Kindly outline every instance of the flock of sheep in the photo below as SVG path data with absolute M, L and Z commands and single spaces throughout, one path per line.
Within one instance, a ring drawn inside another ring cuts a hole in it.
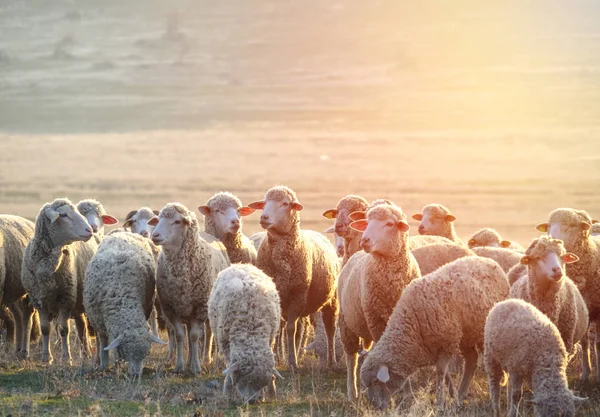
M 407 379 L 421 367 L 435 366 L 437 406 L 444 408 L 446 392 L 460 405 L 466 394 L 482 353 L 494 415 L 499 415 L 499 391 L 508 373 L 508 414 L 516 417 L 524 381 L 532 388 L 536 416 L 573 416 L 578 398 L 567 385 L 566 368 L 580 343 L 583 357 L 581 380 L 588 379 L 591 371 L 588 326 L 600 323 L 600 240 L 598 226 L 584 210 L 555 209 L 537 230 L 548 234 L 533 239 L 527 250 L 502 238 L 494 229 L 481 229 L 466 244 L 457 236 L 451 211 L 439 204 L 429 204 L 412 217 L 420 222 L 417 235 L 409 236 L 409 225 L 402 209 L 387 199 L 370 203 L 361 197 L 349 194 L 322 215 L 336 222 L 328 231 L 335 234 L 335 247 L 322 233 L 300 229 L 300 213 L 303 208 L 294 191 L 282 185 L 269 189 L 262 200 L 243 206 L 238 198 L 227 192 L 218 193 L 198 209 L 205 219 L 203 231 L 194 212 L 179 203 L 168 203 L 160 212 L 145 208 L 129 212 L 122 227 L 104 235 L 104 226 L 118 223 L 96 200 L 84 200 L 75 205 L 64 198 L 43 205 L 34 224 L 18 216 L 0 215 L 0 301 L 6 325 L 14 321 L 15 350 L 22 359 L 29 356 L 31 333 L 35 333 L 38 317 L 42 341 L 41 362 L 53 361 L 49 341 L 52 321 L 56 320 L 62 348 L 62 361 L 70 362 L 69 319 L 74 317 L 83 355 L 90 358 L 89 333 L 95 333 L 97 364 L 105 370 L 111 349 L 128 364 L 129 375 L 140 376 L 152 343 L 169 344 L 169 355 L 176 357 L 174 372 L 201 373 L 201 360 L 209 365 L 216 350 L 226 358 L 224 392 L 234 396 L 234 389 L 247 403 L 276 395 L 276 358 L 286 358 L 290 369 L 298 369 L 300 354 L 313 348 L 327 366 L 346 358 L 348 399 L 357 399 L 359 378 L 370 402 L 385 409 L 395 394 L 408 389 Z M 248 238 L 242 232 L 242 217 L 261 210 L 260 223 L 265 231 Z M 459 388 L 455 390 L 449 372 L 458 366 L 464 370 Z M 157 322 L 168 328 L 169 342 L 159 339 Z M 183 360 L 187 334 L 188 359 Z M 596 358 L 597 378 L 600 382 L 600 367 Z

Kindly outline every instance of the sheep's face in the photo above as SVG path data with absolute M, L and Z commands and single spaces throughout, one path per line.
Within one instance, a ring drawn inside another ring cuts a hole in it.
M 262 396 L 262 392 L 264 388 L 273 383 L 275 377 L 274 372 L 274 362 L 272 359 L 271 363 L 264 363 L 260 365 L 252 363 L 244 363 L 236 362 L 229 366 L 223 373 L 231 377 L 233 384 L 238 392 L 245 402 L 253 403 L 258 401 Z
M 374 363 L 367 364 L 368 356 L 366 361 L 361 370 L 361 380 L 363 385 L 367 387 L 367 397 L 372 404 L 379 409 L 387 409 L 390 405 L 392 395 L 397 389 L 401 387 L 404 382 L 405 378 L 391 372 L 386 365 L 381 365 L 377 367 L 373 368 Z
M 534 415 L 537 417 L 571 417 L 575 416 L 575 397 L 570 391 L 559 394 L 553 393 L 551 397 L 547 398 L 534 398 L 533 402 L 534 404 Z
M 206 216 L 210 216 L 216 230 L 217 238 L 224 238 L 227 234 L 234 235 L 240 232 L 243 222 L 242 217 L 253 213 L 255 211 L 247 207 L 230 206 L 228 207 L 218 207 L 200 206 L 199 211 Z
M 536 271 L 535 276 L 543 277 L 549 280 L 558 282 L 561 281 L 565 273 L 565 264 L 575 262 L 579 260 L 577 256 L 571 253 L 564 253 L 564 250 L 561 245 L 554 250 L 547 251 L 539 256 L 526 255 L 521 259 L 521 263 Z
M 151 343 L 149 338 L 143 336 L 141 337 L 128 337 L 126 336 L 121 343 L 118 349 L 120 355 L 128 364 L 128 375 L 134 377 L 141 377 L 143 369 L 143 360 L 146 358 L 150 351 Z
M 409 229 L 408 224 L 404 221 L 398 220 L 392 217 L 384 219 L 379 219 L 359 220 L 352 223 L 352 227 L 358 230 L 364 230 L 360 243 L 365 252 L 385 256 L 395 256 L 401 248 L 406 242 L 406 233 Z
M 87 220 L 73 205 L 66 204 L 57 208 L 56 210 L 49 208 L 45 210 L 44 215 L 49 219 L 54 230 L 55 241 L 65 243 L 77 241 L 88 241 L 92 236 L 93 231 Z
M 159 213 L 148 209 L 141 209 L 137 211 L 133 215 L 129 216 L 123 225 L 124 228 L 129 228 L 132 233 L 140 234 L 142 237 L 150 238 L 155 228 L 147 222 Z
M 260 223 L 263 228 L 269 232 L 273 232 L 286 233 L 298 224 L 299 218 L 298 212 L 302 210 L 303 206 L 286 195 L 281 198 L 276 200 L 272 199 L 263 202 L 253 203 L 248 206 L 254 209 L 262 209 L 263 211 L 260 219 Z
M 155 217 L 147 223 L 151 226 L 155 226 L 152 236 L 152 240 L 154 244 L 168 247 L 179 248 L 183 243 L 189 226 L 189 222 L 180 212 L 175 212 L 172 217 Z
M 98 233 L 102 234 L 103 232 L 104 225 L 112 225 L 117 224 L 118 220 L 112 216 L 108 215 L 100 215 L 95 212 L 91 212 L 85 216 L 94 233 Z
M 536 229 L 541 232 L 548 233 L 552 238 L 562 240 L 566 248 L 570 250 L 579 242 L 583 239 L 587 239 L 589 235 L 589 231 L 592 225 L 588 215 L 581 211 L 569 209 L 557 209 L 552 212 L 548 222 L 537 225 Z
M 424 235 L 443 235 L 447 229 L 451 226 L 451 223 L 456 219 L 453 215 L 445 213 L 439 210 L 432 210 L 425 208 L 421 214 L 416 214 L 411 217 L 416 220 L 420 221 L 418 229 L 419 234 Z

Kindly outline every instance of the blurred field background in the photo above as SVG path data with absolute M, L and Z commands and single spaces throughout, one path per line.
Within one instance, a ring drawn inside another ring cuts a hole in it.
M 410 216 L 432 201 L 447 205 L 456 216 L 456 232 L 465 239 L 481 227 L 495 227 L 503 237 L 527 245 L 551 210 L 560 206 L 583 208 L 600 220 L 600 3 L 594 0 L 505 2 L 376 0 L 211 2 L 207 0 L 143 1 L 6 0 L 0 4 L 0 212 L 34 218 L 43 203 L 65 195 L 74 201 L 92 197 L 101 201 L 109 213 L 122 220 L 129 211 L 145 205 L 159 210 L 168 201 L 179 201 L 194 209 L 219 190 L 233 191 L 245 204 L 262 198 L 267 188 L 280 183 L 294 188 L 305 207 L 301 217 L 305 228 L 323 230 L 331 224 L 320 214 L 350 192 L 372 199 L 386 197 L 398 203 Z M 119 374 L 101 375 L 82 364 L 73 369 L 17 363 L 3 352 L 0 361 L 0 415 L 56 414 L 113 415 L 217 413 L 226 408 L 232 414 L 363 415 L 369 412 L 345 402 L 345 374 L 307 370 L 283 383 L 281 403 L 266 408 L 240 409 L 225 404 L 205 381 L 220 381 L 217 367 L 201 380 L 171 376 L 155 353 L 141 389 Z M 467 411 L 477 416 L 488 412 L 486 379 L 480 370 Z M 592 384 L 581 393 L 596 399 L 585 409 L 589 416 L 598 414 L 598 387 Z M 429 415 L 431 395 L 423 393 L 412 415 Z M 249 235 L 259 230 L 257 213 L 245 219 L 244 230 Z M 189 393 L 203 397 L 210 404 L 204 409 Z M 171 384 L 178 386 L 173 397 L 165 397 Z M 110 408 L 119 401 L 126 401 L 124 408 Z

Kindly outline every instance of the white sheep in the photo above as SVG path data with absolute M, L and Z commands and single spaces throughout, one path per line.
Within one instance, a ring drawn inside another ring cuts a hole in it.
M 441 236 L 461 245 L 464 244 L 455 231 L 453 222 L 457 219 L 455 216 L 451 214 L 450 210 L 441 204 L 430 204 L 423 207 L 421 213 L 415 214 L 411 217 L 420 222 L 419 225 L 418 231 L 420 235 L 432 235 Z
M 184 324 L 188 325 L 188 337 L 190 352 L 188 364 L 193 374 L 201 372 L 198 348 L 198 340 L 204 335 L 204 361 L 209 364 L 212 360 L 210 350 L 212 335 L 208 322 L 208 299 L 212 285 L 219 271 L 228 267 L 228 260 L 201 237 L 196 216 L 180 203 L 169 203 L 160 211 L 160 215 L 152 218 L 148 223 L 155 227 L 152 236 L 153 243 L 163 247 L 158 261 L 157 280 L 157 291 L 163 311 L 175 330 L 177 346 L 177 356 L 175 372 L 184 372 L 183 347 L 185 333 Z
M 382 204 L 368 208 L 366 219 L 354 221 L 350 226 L 354 229 L 364 232 L 360 242 L 365 252 L 359 252 L 352 256 L 341 271 L 339 279 L 338 296 L 340 303 L 340 311 L 338 325 L 346 355 L 347 375 L 347 391 L 349 400 L 355 399 L 357 395 L 356 373 L 361 337 L 365 348 L 369 348 L 373 341 L 377 342 L 383 333 L 390 316 L 405 287 L 413 280 L 421 276 L 418 264 L 408 248 L 408 233 L 409 227 L 405 216 L 400 207 L 392 204 Z
M 343 238 L 335 232 L 335 227 L 331 226 L 323 232 L 323 233 L 327 234 L 332 233 L 334 238 L 334 244 L 338 257 L 343 258 L 344 258 L 345 254 L 346 253 L 344 248 L 345 244 L 345 242 Z
M 476 255 L 489 258 L 494 260 L 501 266 L 505 273 L 508 273 L 513 266 L 519 264 L 520 261 L 524 253 L 517 252 L 511 249 L 491 247 L 487 246 L 483 246 L 481 247 L 475 247 L 471 249 Z
M 167 344 L 148 331 L 147 321 L 153 308 L 155 293 L 155 283 L 156 265 L 150 241 L 140 235 L 126 232 L 108 236 L 103 240 L 96 253 L 87 266 L 84 285 L 83 302 L 89 320 L 96 331 L 97 353 L 100 359 L 100 367 L 104 370 L 108 365 L 108 350 L 118 349 L 121 358 L 128 362 L 128 372 L 130 376 L 142 376 L 142 362 L 149 353 L 151 343 Z
M 466 247 L 452 242 L 448 243 L 439 243 L 431 244 L 414 249 L 411 251 L 417 262 L 422 276 L 426 275 L 436 270 L 444 265 L 462 257 L 475 255 L 475 253 Z
M 275 368 L 273 348 L 279 330 L 281 318 L 280 299 L 273 280 L 252 264 L 235 264 L 220 272 L 213 286 L 208 303 L 208 310 L 212 331 L 216 338 L 217 344 L 226 358 L 227 368 L 223 373 L 225 375 L 224 394 L 231 395 L 234 386 L 246 402 L 254 402 L 259 399 L 264 388 L 268 387 L 271 395 L 275 395 L 275 376 L 281 376 Z
M 567 353 L 557 327 L 543 314 L 531 304 L 519 299 L 511 299 L 497 303 L 489 312 L 484 332 L 484 365 L 488 375 L 490 395 L 494 416 L 498 417 L 500 413 L 500 388 L 501 380 L 505 379 L 505 372 L 509 373 L 508 398 L 508 416 L 516 417 L 520 403 L 523 383 L 528 382 L 534 393 L 534 413 L 536 417 L 561 416 L 575 416 L 575 403 L 584 399 L 575 396 L 568 388 L 566 373 Z
M 600 223 L 597 221 L 596 220 L 594 224 L 593 222 L 591 229 L 590 230 L 590 235 L 593 236 L 600 236 Z
M 97 248 L 96 240 L 92 239 L 93 234 L 92 229 L 87 220 L 67 198 L 61 198 L 45 204 L 36 218 L 34 235 L 26 247 L 23 259 L 22 276 L 22 283 L 39 313 L 42 336 L 42 362 L 47 363 L 53 362 L 49 342 L 50 323 L 53 318 L 58 317 L 59 330 L 62 341 L 62 357 L 65 362 L 71 362 L 68 319 L 74 316 L 78 333 L 85 356 L 90 356 L 86 321 L 84 316 L 83 297 L 83 284 L 86 267 Z
M 321 310 L 327 334 L 328 344 L 327 363 L 329 367 L 335 359 L 334 345 L 335 322 L 337 315 L 337 298 L 335 294 L 339 264 L 334 248 L 326 237 L 319 233 L 300 229 L 300 219 L 299 212 L 304 208 L 298 200 L 294 191 L 287 187 L 277 186 L 267 191 L 263 200 L 248 205 L 251 209 L 263 210 L 260 220 L 261 225 L 267 232 L 267 236 L 260 245 L 257 256 L 257 266 L 273 278 L 281 299 L 282 316 L 286 321 L 288 356 L 289 366 L 293 369 L 297 368 L 297 357 L 296 330 L 298 318 L 307 316 Z
M 545 237 L 540 237 L 532 241 L 521 261 L 522 264 L 527 265 L 527 274 L 519 279 L 511 288 L 510 294 L 511 298 L 520 298 L 534 305 L 556 325 L 561 335 L 568 354 L 572 356 L 575 352 L 575 345 L 586 335 L 589 324 L 589 314 L 583 298 L 574 283 L 565 274 L 564 265 L 579 261 L 577 256 L 565 251 L 562 241 Z
M 468 247 L 470 248 L 486 246 L 499 248 L 504 248 L 511 249 L 516 251 L 523 252 L 524 248 L 517 243 L 502 239 L 499 233 L 495 230 L 491 228 L 483 228 L 474 233 L 472 237 L 468 240 Z
M 437 404 L 441 411 L 444 404 L 444 381 L 449 381 L 450 395 L 455 391 L 447 375 L 448 365 L 460 351 L 465 361 L 464 372 L 458 394 L 459 404 L 465 396 L 477 366 L 478 353 L 483 347 L 483 331 L 487 314 L 494 304 L 506 298 L 509 292 L 509 286 L 505 274 L 495 261 L 477 256 L 462 257 L 409 284 L 402 294 L 380 340 L 368 354 L 361 369 L 361 381 L 368 389 L 369 401 L 382 408 L 388 407 L 390 393 L 402 387 L 407 378 L 421 367 L 435 365 L 437 372 Z
M 228 256 L 232 263 L 250 263 L 254 264 L 256 261 L 256 250 L 252 241 L 242 233 L 243 217 L 251 214 L 256 210 L 243 206 L 240 200 L 233 194 L 226 192 L 219 192 L 209 199 L 205 205 L 198 207 L 199 212 L 205 216 L 205 224 L 204 231 L 214 236 L 222 242 L 227 249 Z
M 159 215 L 159 211 L 151 209 L 147 207 L 141 207 L 140 209 L 131 211 L 127 214 L 123 226 L 125 230 L 129 230 L 133 233 L 135 233 L 147 238 L 150 238 L 154 228 L 147 222 L 154 217 Z
M 77 209 L 87 220 L 91 227 L 95 238 L 99 244 L 104 236 L 104 225 L 113 225 L 118 223 L 118 220 L 114 217 L 106 213 L 104 208 L 101 203 L 93 199 L 80 200 L 76 205 Z

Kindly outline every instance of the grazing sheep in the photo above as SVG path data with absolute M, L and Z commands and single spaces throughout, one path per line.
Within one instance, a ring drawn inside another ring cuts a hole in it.
M 540 224 L 536 227 L 538 231 L 548 233 L 552 238 L 562 240 L 567 251 L 577 256 L 580 261 L 566 265 L 566 275 L 576 283 L 586 303 L 589 313 L 590 323 L 596 323 L 596 329 L 600 324 L 600 239 L 590 236 L 590 231 L 592 224 L 592 219 L 586 211 L 567 208 L 559 208 L 551 212 L 547 223 Z M 589 355 L 589 339 L 585 337 L 580 341 L 583 349 L 584 367 L 581 378 L 586 379 L 589 375 L 590 370 Z M 597 354 L 600 349 L 600 340 L 596 340 L 596 364 L 597 380 L 600 381 L 600 359 Z
M 583 338 L 587 331 L 589 323 L 589 314 L 583 298 L 575 285 L 565 274 L 564 265 L 578 261 L 578 257 L 565 251 L 562 241 L 545 237 L 541 237 L 533 240 L 520 262 L 527 266 L 527 274 L 519 279 L 511 288 L 510 294 L 511 298 L 520 298 L 534 305 L 556 325 L 561 335 L 568 354 L 572 356 L 575 352 L 575 345 Z
M 83 302 L 89 320 L 96 331 L 97 353 L 100 359 L 100 367 L 104 370 L 108 365 L 108 350 L 118 349 L 121 358 L 128 362 L 128 375 L 141 377 L 143 369 L 142 362 L 149 353 L 151 342 L 167 344 L 148 331 L 147 321 L 152 310 L 155 294 L 156 263 L 153 254 L 150 241 L 140 235 L 127 232 L 106 236 L 89 263 L 85 275 Z
M 475 253 L 463 246 L 452 243 L 437 243 L 419 247 L 411 251 L 418 264 L 422 276 L 426 275 L 436 270 L 442 266 L 455 260 L 467 256 L 474 256 Z
M 431 204 L 424 206 L 421 212 L 412 216 L 412 218 L 420 222 L 418 230 L 420 235 L 435 235 L 444 237 L 458 244 L 464 244 L 460 238 L 456 234 L 453 223 L 457 218 L 453 215 L 452 215 L 448 208 L 440 204 Z
M 114 217 L 107 214 L 101 203 L 93 199 L 88 199 L 79 201 L 76 206 L 78 211 L 86 218 L 91 227 L 95 238 L 99 244 L 104 236 L 104 225 L 113 225 L 118 223 L 118 220 Z
M 521 397 L 523 382 L 527 381 L 534 393 L 534 413 L 536 417 L 561 416 L 575 416 L 575 403 L 584 399 L 574 396 L 568 387 L 566 374 L 567 360 L 567 353 L 557 328 L 548 318 L 532 305 L 522 300 L 513 299 L 500 302 L 492 308 L 485 323 L 484 338 L 484 365 L 488 375 L 490 395 L 494 416 L 500 416 L 500 381 L 505 378 L 505 372 L 509 373 L 508 396 L 508 416 L 516 417 Z
M 471 250 L 477 255 L 483 257 L 489 258 L 495 260 L 502 268 L 505 273 L 508 273 L 513 266 L 519 264 L 523 254 L 510 249 L 490 247 L 475 247 Z
M 33 308 L 26 302 L 21 301 L 26 292 L 21 282 L 22 262 L 25 248 L 34 234 L 34 224 L 25 218 L 9 215 L 0 215 L 0 304 L 8 307 L 15 321 L 11 323 L 10 316 L 5 317 L 5 323 L 9 326 L 13 327 L 16 335 L 16 354 L 24 358 L 28 358 L 31 332 L 32 326 Z M 12 334 L 7 334 L 7 341 L 12 342 Z
M 339 278 L 338 297 L 340 301 L 340 311 L 338 325 L 346 355 L 347 371 L 347 386 L 348 398 L 352 401 L 357 395 L 356 370 L 358 363 L 358 356 L 360 349 L 360 338 L 364 339 L 364 345 L 367 349 L 373 341 L 377 342 L 383 333 L 389 318 L 404 289 L 413 280 L 421 276 L 418 264 L 408 249 L 408 233 L 409 227 L 405 215 L 399 206 L 388 204 L 383 204 L 369 208 L 367 218 L 353 222 L 351 228 L 364 232 L 360 242 L 365 252 L 359 252 L 353 256 L 343 268 Z
M 216 194 L 207 201 L 206 205 L 198 207 L 199 212 L 205 216 L 205 224 L 204 231 L 212 235 L 221 241 L 227 249 L 227 252 L 231 263 L 250 263 L 254 264 L 256 261 L 256 250 L 252 241 L 242 233 L 242 216 L 247 216 L 255 212 L 251 208 L 242 206 L 241 201 L 233 194 L 226 192 L 221 192 Z
M 362 234 L 349 226 L 352 221 L 349 217 L 351 213 L 357 212 L 366 211 L 369 204 L 363 197 L 355 195 L 347 195 L 338 202 L 335 208 L 329 209 L 324 212 L 323 216 L 329 219 L 335 219 L 334 229 L 337 235 L 341 236 L 344 241 L 344 251 L 342 267 L 353 254 L 360 250 L 360 241 Z
M 361 369 L 361 381 L 368 389 L 369 400 L 380 407 L 387 407 L 390 393 L 401 387 L 409 376 L 418 369 L 425 366 L 437 365 L 437 402 L 441 411 L 444 403 L 444 380 L 449 381 L 451 395 L 454 390 L 447 374 L 448 365 L 460 351 L 465 360 L 465 368 L 458 394 L 459 404 L 465 396 L 477 366 L 478 353 L 483 347 L 483 331 L 487 314 L 494 304 L 506 298 L 509 292 L 508 282 L 505 274 L 495 261 L 477 256 L 469 256 L 457 260 L 424 277 L 414 280 L 403 292 L 380 340 L 368 354 Z
M 267 191 L 263 200 L 250 204 L 250 208 L 263 211 L 260 220 L 261 225 L 267 232 L 267 236 L 260 245 L 257 256 L 257 266 L 274 279 L 281 301 L 282 315 L 286 322 L 289 367 L 293 369 L 297 369 L 297 357 L 296 330 L 298 318 L 307 316 L 321 310 L 327 334 L 328 345 L 327 363 L 329 367 L 335 359 L 334 346 L 335 323 L 338 310 L 336 292 L 339 263 L 334 248 L 326 237 L 319 233 L 300 229 L 300 218 L 299 213 L 304 207 L 299 203 L 294 191 L 284 186 L 276 186 Z
M 127 214 L 123 227 L 127 230 L 128 229 L 133 233 L 135 233 L 147 238 L 150 238 L 154 228 L 148 224 L 148 221 L 154 217 L 159 215 L 159 211 L 151 209 L 147 207 L 143 207 L 139 209 L 131 211 Z
M 512 242 L 507 240 L 502 240 L 500 234 L 495 230 L 491 228 L 483 228 L 476 232 L 471 238 L 468 243 L 469 248 L 481 247 L 490 246 L 488 247 L 504 248 L 511 249 L 517 251 L 524 251 L 523 247 L 517 243 Z
M 68 321 L 71 316 L 75 318 L 78 334 L 83 347 L 84 355 L 90 356 L 87 332 L 87 324 L 84 316 L 83 297 L 83 285 L 85 270 L 89 261 L 97 250 L 97 246 L 91 227 L 86 219 L 68 199 L 62 198 L 45 204 L 36 218 L 34 235 L 26 247 L 23 259 L 22 276 L 22 283 L 39 313 L 42 335 L 42 362 L 47 363 L 53 362 L 49 343 L 50 321 L 58 317 L 59 330 L 62 341 L 62 360 L 70 363 L 71 359 Z
M 512 266 L 509 270 L 507 274 L 507 276 L 509 280 L 509 284 L 512 286 L 516 282 L 523 276 L 527 274 L 527 265 L 521 264 L 520 262 L 517 264 Z
M 224 386 L 224 395 L 231 395 L 234 386 L 246 402 L 254 402 L 260 398 L 263 388 L 268 387 L 271 395 L 275 395 L 275 376 L 281 376 L 275 368 L 275 360 L 273 352 L 273 346 L 279 330 L 281 318 L 280 299 L 273 280 L 252 264 L 235 264 L 220 272 L 213 286 L 208 303 L 208 310 L 212 331 L 216 338 L 217 342 L 227 361 L 227 369 L 222 373 L 226 376 Z
M 208 322 L 208 299 L 212 285 L 219 271 L 228 267 L 228 261 L 206 241 L 201 238 L 196 216 L 180 203 L 168 203 L 161 211 L 159 215 L 152 218 L 148 223 L 155 228 L 152 234 L 152 242 L 163 247 L 158 260 L 157 279 L 157 291 L 163 311 L 175 330 L 177 346 L 177 357 L 175 372 L 184 372 L 183 347 L 185 333 L 184 324 L 188 325 L 188 334 L 190 353 L 188 364 L 192 373 L 197 374 L 201 371 L 198 350 L 198 339 L 204 335 L 204 359 L 207 364 L 212 361 L 210 349 L 212 336 Z

